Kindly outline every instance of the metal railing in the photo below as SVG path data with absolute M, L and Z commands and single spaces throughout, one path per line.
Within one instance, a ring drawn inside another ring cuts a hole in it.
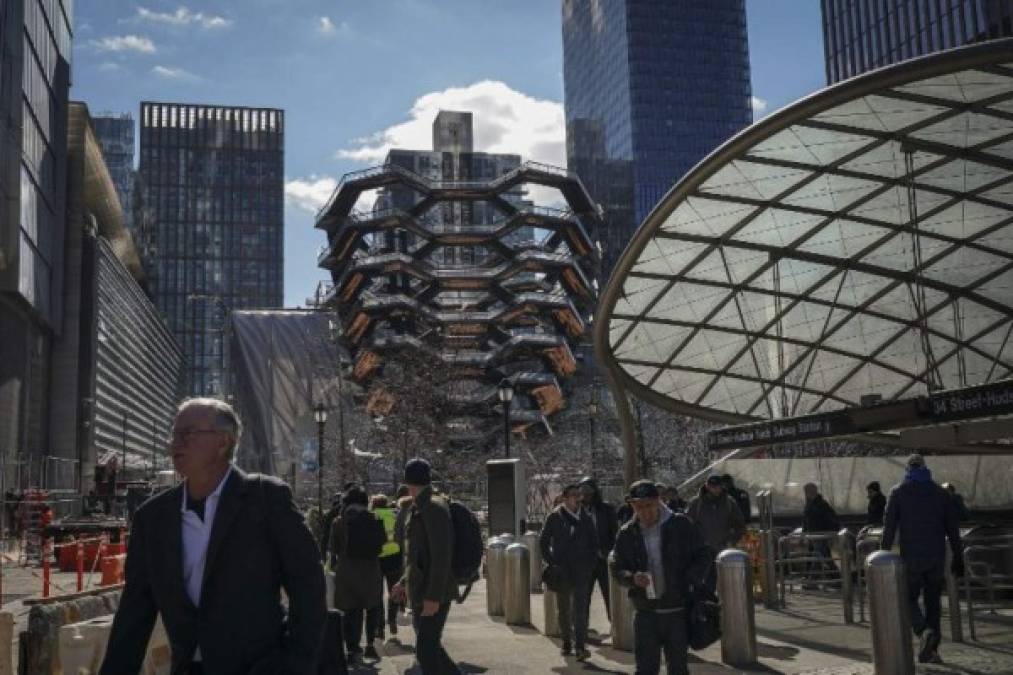
M 1000 611 L 1013 608 L 1013 534 L 998 533 L 992 536 L 970 539 L 963 552 L 965 572 L 961 585 L 967 606 L 968 624 L 971 640 L 977 640 L 977 621 L 988 619 L 1001 620 Z
M 776 547 L 777 559 L 766 563 L 774 565 L 774 575 L 778 590 L 777 601 L 782 608 L 786 605 L 788 591 L 796 586 L 806 591 L 818 590 L 841 596 L 844 623 L 853 623 L 853 610 L 854 590 L 852 570 L 856 567 L 854 563 L 854 537 L 846 529 L 839 532 L 795 532 L 778 538 Z

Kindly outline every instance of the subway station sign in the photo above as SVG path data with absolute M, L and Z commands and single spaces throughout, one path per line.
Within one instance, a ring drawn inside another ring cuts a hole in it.
M 998 382 L 966 388 L 938 392 L 925 396 L 796 417 L 745 424 L 716 429 L 708 434 L 708 447 L 712 450 L 728 450 L 742 448 L 769 446 L 866 433 L 880 432 L 952 422 L 995 417 L 1013 414 L 1013 380 L 1003 380 Z

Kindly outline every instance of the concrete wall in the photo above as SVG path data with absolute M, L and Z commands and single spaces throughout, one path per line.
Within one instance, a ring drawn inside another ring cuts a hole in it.
M 816 483 L 824 496 L 840 514 L 865 514 L 867 504 L 865 485 L 872 481 L 879 481 L 885 494 L 904 477 L 906 456 L 882 457 L 757 459 L 729 460 L 718 465 L 716 472 L 732 474 L 737 486 L 755 495 L 758 490 L 771 489 L 774 495 L 774 512 L 780 515 L 795 513 L 801 514 L 803 503 L 802 486 L 808 482 Z M 936 481 L 953 483 L 970 509 L 979 510 L 1013 509 L 1013 460 L 1008 456 L 965 455 L 961 456 L 930 456 L 925 459 Z

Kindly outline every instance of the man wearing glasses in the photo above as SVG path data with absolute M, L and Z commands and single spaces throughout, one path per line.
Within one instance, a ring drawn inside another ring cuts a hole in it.
M 161 615 L 172 648 L 172 673 L 229 675 L 268 673 L 314 673 L 326 618 L 325 585 L 318 549 L 302 517 L 294 505 L 289 486 L 272 477 L 245 474 L 231 463 L 241 434 L 241 422 L 230 405 L 214 398 L 185 400 L 176 413 L 169 450 L 175 470 L 185 478 L 181 484 L 154 497 L 139 508 L 132 525 L 126 565 L 126 582 L 111 632 L 101 674 L 139 673 L 156 616 Z M 280 601 L 282 588 L 289 599 L 287 614 Z

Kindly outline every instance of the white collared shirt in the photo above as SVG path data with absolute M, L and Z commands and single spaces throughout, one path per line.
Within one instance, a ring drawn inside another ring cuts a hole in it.
M 182 523 L 182 547 L 183 579 L 187 594 L 195 606 L 199 606 L 209 542 L 219 499 L 225 484 L 232 472 L 231 462 L 228 469 L 216 489 L 205 499 L 204 517 L 203 521 L 194 511 L 188 509 L 188 488 L 186 480 L 183 485 L 181 505 Z

